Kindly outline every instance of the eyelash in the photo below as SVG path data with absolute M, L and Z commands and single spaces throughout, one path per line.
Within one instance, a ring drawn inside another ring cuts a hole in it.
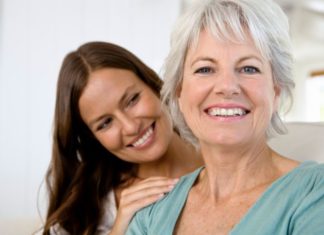
M 111 117 L 107 117 L 109 118 L 105 118 L 100 124 L 97 128 L 96 130 L 99 131 L 108 127 L 109 127 L 109 126 L 113 120 L 112 119 Z
M 207 66 L 199 68 L 193 73 L 205 74 L 213 72 L 212 68 Z
M 256 68 L 258 67 L 252 66 L 245 66 L 238 70 L 241 72 L 247 73 L 249 74 L 260 73 L 260 69 Z M 213 72 L 213 69 L 210 67 L 203 67 L 198 69 L 194 72 L 196 73 L 203 74 L 205 74 Z M 253 72 L 246 71 L 246 69 L 253 70 Z
M 113 118 L 109 117 L 105 119 L 98 125 L 99 126 L 95 129 L 98 131 L 99 131 L 106 128 L 110 126 L 113 120 Z M 140 93 L 134 93 L 136 94 L 132 95 L 126 104 L 126 107 L 130 107 L 136 104 L 138 101 L 140 97 Z
M 127 103 L 127 107 L 130 106 L 134 105 L 135 104 L 136 104 L 140 97 L 140 93 L 136 93 L 132 96 L 131 97 Z
M 244 73 L 251 74 L 260 73 L 260 69 L 256 68 L 258 67 L 250 66 L 245 66 L 241 68 L 240 71 L 240 72 L 242 71 Z M 252 68 L 253 72 L 249 71 L 251 72 L 249 72 L 245 70 L 247 69 L 251 70 Z

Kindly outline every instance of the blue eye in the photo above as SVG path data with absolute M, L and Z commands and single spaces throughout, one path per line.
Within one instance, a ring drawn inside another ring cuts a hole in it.
M 242 68 L 241 71 L 241 72 L 245 73 L 250 74 L 260 73 L 260 70 L 257 68 L 253 66 L 246 66 Z
M 100 123 L 96 129 L 98 131 L 102 130 L 103 129 L 108 128 L 111 124 L 113 120 L 111 117 L 107 117 L 109 118 L 106 118 Z
M 209 67 L 203 67 L 198 69 L 194 72 L 196 73 L 203 74 L 207 74 L 212 72 L 212 69 Z

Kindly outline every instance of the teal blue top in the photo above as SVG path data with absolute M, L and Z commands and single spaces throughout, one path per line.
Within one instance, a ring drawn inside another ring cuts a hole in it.
M 318 164 L 314 162 L 304 162 L 292 171 L 273 182 L 230 233 L 232 235 L 324 235 L 324 164 Z M 189 192 L 200 172 L 204 168 L 200 168 L 192 173 L 181 178 L 173 190 L 166 196 L 157 202 L 141 210 L 135 215 L 128 228 L 126 235 L 172 235 L 177 221 L 184 206 Z

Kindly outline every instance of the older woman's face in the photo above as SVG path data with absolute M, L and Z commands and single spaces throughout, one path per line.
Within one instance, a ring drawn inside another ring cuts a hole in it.
M 178 95 L 180 108 L 188 125 L 198 139 L 201 147 L 218 145 L 229 146 L 252 144 L 257 142 L 266 140 L 266 131 L 276 106 L 279 91 L 273 84 L 271 67 L 270 62 L 263 58 L 249 37 L 245 42 L 238 44 L 227 41 L 220 41 L 216 39 L 207 31 L 202 31 L 197 47 L 189 48 L 185 62 L 183 80 Z

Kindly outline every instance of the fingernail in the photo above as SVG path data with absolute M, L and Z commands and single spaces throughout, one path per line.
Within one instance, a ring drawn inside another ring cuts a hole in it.
M 178 177 L 177 179 L 175 179 L 174 178 L 173 183 L 177 183 L 179 181 Z
M 169 189 L 173 189 L 175 185 L 169 185 L 168 187 Z

